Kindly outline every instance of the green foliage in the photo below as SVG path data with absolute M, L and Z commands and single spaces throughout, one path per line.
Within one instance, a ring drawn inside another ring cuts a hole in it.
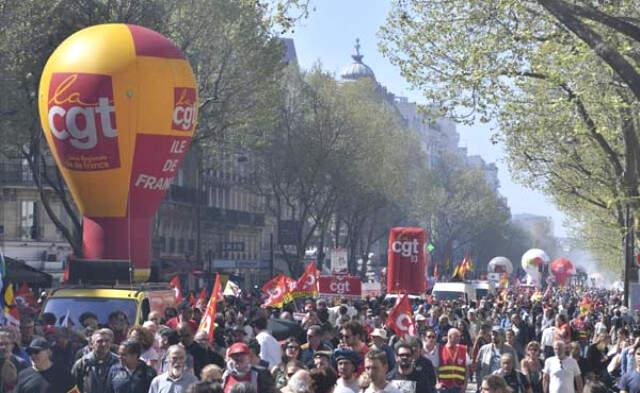
M 382 49 L 392 61 L 400 66 L 404 76 L 423 91 L 426 98 L 451 116 L 469 122 L 497 119 L 500 128 L 495 138 L 505 143 L 511 169 L 519 181 L 529 187 L 543 190 L 566 212 L 576 219 L 575 226 L 578 232 L 592 241 L 588 245 L 594 250 L 605 250 L 594 241 L 598 238 L 612 241 L 610 228 L 623 226 L 621 208 L 638 194 L 638 177 L 637 96 L 633 83 L 635 71 L 626 72 L 625 62 L 636 64 L 640 38 L 629 24 L 638 19 L 638 10 L 634 2 L 628 1 L 571 4 L 562 0 L 523 1 L 519 0 L 461 1 L 441 2 L 403 1 L 396 2 L 385 27 L 381 28 Z M 611 246 L 616 255 L 619 242 Z M 611 255 L 603 259 L 614 260 L 615 255 Z M 598 228 L 602 228 L 602 235 L 597 235 Z

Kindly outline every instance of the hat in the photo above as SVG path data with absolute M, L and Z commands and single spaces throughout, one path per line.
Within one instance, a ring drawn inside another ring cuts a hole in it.
M 361 360 L 357 353 L 354 351 L 349 349 L 339 348 L 340 349 L 336 349 L 333 356 L 336 364 L 339 360 L 344 359 L 351 361 L 356 368 L 358 367 L 361 362 Z
M 383 339 L 384 340 L 388 340 L 387 335 L 385 330 L 380 328 L 375 328 L 370 335 L 372 337 L 378 337 Z
M 505 330 L 499 326 L 493 326 L 492 328 L 492 332 L 496 332 L 502 335 L 505 335 Z
M 235 343 L 228 348 L 227 352 L 227 356 L 229 356 L 237 354 L 249 354 L 250 350 L 246 343 L 239 342 Z
M 50 349 L 50 345 L 48 341 L 46 339 L 42 338 L 34 338 L 26 349 L 26 351 L 29 355 L 34 354 L 43 350 L 45 350 Z
M 422 314 L 418 313 L 417 315 L 416 313 L 415 320 L 418 321 L 424 321 L 428 319 Z
M 331 358 L 331 351 L 322 350 L 318 350 L 314 352 L 313 356 L 314 358 L 317 357 L 323 356 L 329 359 Z

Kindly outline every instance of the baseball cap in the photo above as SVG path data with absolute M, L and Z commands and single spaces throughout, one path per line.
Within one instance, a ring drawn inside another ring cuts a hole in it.
M 418 321 L 425 321 L 427 318 L 422 314 L 418 313 L 417 315 L 416 313 L 415 320 Z
M 332 354 L 331 353 L 330 351 L 322 350 L 318 350 L 313 353 L 313 357 L 321 357 L 323 356 L 329 359 L 330 359 Z
M 48 341 L 46 339 L 39 337 L 41 338 L 36 338 L 32 340 L 28 347 L 27 346 L 26 351 L 29 355 L 37 353 L 43 350 L 45 350 L 50 349 L 50 345 Z
M 238 342 L 240 343 L 235 343 L 228 348 L 227 352 L 227 356 L 229 356 L 237 354 L 250 354 L 250 350 L 246 343 Z

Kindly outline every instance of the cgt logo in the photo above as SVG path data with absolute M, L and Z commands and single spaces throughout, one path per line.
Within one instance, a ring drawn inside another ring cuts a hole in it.
M 197 117 L 196 100 L 196 92 L 194 88 L 180 87 L 176 87 L 174 90 L 174 107 L 172 117 L 172 129 L 183 131 L 193 131 Z
M 105 75 L 78 73 L 53 73 L 49 89 L 47 122 L 61 159 L 66 168 L 80 170 L 92 170 L 109 169 L 119 166 L 119 156 L 117 140 L 118 134 L 111 76 Z
M 332 281 L 329 286 L 329 289 L 334 293 L 339 294 L 343 294 L 350 293 L 351 291 L 349 283 L 349 281 L 341 281 L 343 282 L 336 281 Z
M 408 333 L 413 329 L 413 323 L 410 316 L 405 313 L 400 313 L 397 317 L 395 323 L 399 330 Z
M 402 241 L 395 240 L 397 241 L 392 242 L 391 247 L 393 253 L 399 254 L 404 257 L 411 257 L 411 262 L 417 263 L 418 259 L 419 251 L 419 243 L 417 239 Z

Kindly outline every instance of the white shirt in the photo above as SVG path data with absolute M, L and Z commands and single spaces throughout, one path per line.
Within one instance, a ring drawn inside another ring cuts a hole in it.
M 395 387 L 394 387 L 392 383 L 388 382 L 384 389 L 380 390 L 376 389 L 372 384 L 366 389 L 364 393 L 403 393 Z
M 260 345 L 260 355 L 259 353 L 261 359 L 268 362 L 270 369 L 276 366 L 282 362 L 282 350 L 280 345 L 271 334 L 266 331 L 262 331 L 256 335 L 256 339 Z
M 552 347 L 555 336 L 555 332 L 556 328 L 552 326 L 551 327 L 545 328 L 542 333 L 541 338 L 541 346 L 544 347 Z
M 356 377 L 350 384 L 348 384 L 341 378 L 339 378 L 336 383 L 333 393 L 358 393 L 360 390 L 358 380 Z
M 439 356 L 438 345 L 435 345 L 433 349 L 430 352 L 424 345 L 423 348 L 423 357 L 424 357 L 430 360 L 435 370 L 437 370 L 439 366 Z
M 570 357 L 566 357 L 561 361 L 556 355 L 547 359 L 544 366 L 543 372 L 549 375 L 549 393 L 575 393 L 574 383 L 575 377 L 580 376 L 581 374 L 577 361 Z

